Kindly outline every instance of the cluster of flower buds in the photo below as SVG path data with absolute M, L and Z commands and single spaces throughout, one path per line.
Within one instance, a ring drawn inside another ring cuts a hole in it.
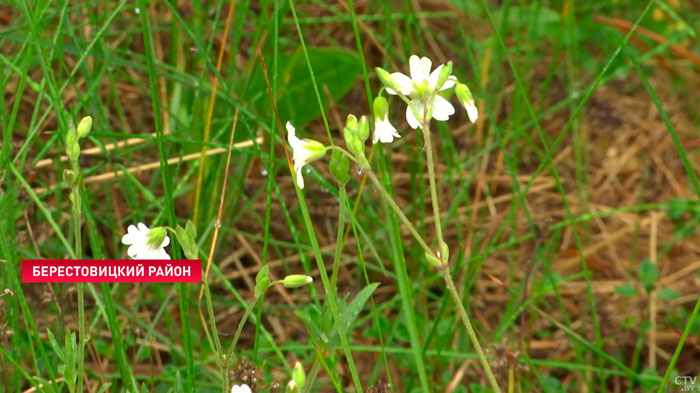
M 90 132 L 92 124 L 92 118 L 88 116 L 80 120 L 77 129 L 71 121 L 66 136 L 65 150 L 72 169 L 64 171 L 64 180 L 69 183 L 70 186 L 76 185 L 79 180 L 76 173 L 79 163 L 78 162 L 81 150 L 79 140 L 86 137 Z

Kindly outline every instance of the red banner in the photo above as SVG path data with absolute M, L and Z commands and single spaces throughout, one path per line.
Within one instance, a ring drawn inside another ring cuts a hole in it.
M 201 260 L 22 260 L 22 282 L 29 283 L 77 282 L 144 283 L 197 283 L 202 281 L 202 271 Z

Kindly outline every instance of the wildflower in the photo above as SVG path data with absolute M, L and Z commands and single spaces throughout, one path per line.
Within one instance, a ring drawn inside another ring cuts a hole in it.
M 302 168 L 308 163 L 318 159 L 324 156 L 327 149 L 328 148 L 318 141 L 307 139 L 299 139 L 295 133 L 295 129 L 291 123 L 287 121 L 286 126 L 288 133 L 288 140 L 293 152 L 294 169 L 296 173 L 297 184 L 300 189 L 304 189 L 304 182 L 302 174 Z
M 423 119 L 425 117 L 426 101 L 432 98 L 432 118 L 445 122 L 456 111 L 451 103 L 437 93 L 455 86 L 457 79 L 451 75 L 441 75 L 445 64 L 439 66 L 431 72 L 432 61 L 426 57 L 420 58 L 413 54 L 409 59 L 410 76 L 397 72 L 390 75 L 394 85 L 399 87 L 399 92 L 389 86 L 386 90 L 389 94 L 396 95 L 400 93 L 410 99 L 411 104 L 407 108 L 406 117 L 409 124 L 413 129 L 420 127 Z M 414 108 L 420 118 L 415 117 Z
M 232 388 L 231 393 L 252 393 L 251 389 L 250 388 L 247 384 L 244 384 L 240 385 L 234 385 Z
M 373 144 L 375 144 L 379 141 L 383 143 L 388 143 L 392 142 L 394 138 L 401 138 L 394 126 L 388 121 L 388 103 L 386 99 L 380 96 L 375 99 L 374 104 L 374 132 L 372 140 Z
M 132 259 L 171 259 L 167 252 L 163 249 L 170 244 L 170 239 L 165 233 L 164 228 L 155 228 L 152 230 L 142 223 L 138 223 L 138 226 L 130 225 L 128 228 L 128 233 L 122 237 L 122 243 L 129 246 L 127 253 Z
M 455 89 L 456 94 L 458 98 L 466 110 L 469 118 L 472 123 L 476 122 L 478 118 L 478 111 L 475 102 L 471 93 L 469 89 L 465 84 L 459 83 Z

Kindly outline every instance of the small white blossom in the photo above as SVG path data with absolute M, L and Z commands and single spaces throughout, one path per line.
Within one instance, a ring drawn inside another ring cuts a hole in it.
M 167 252 L 163 249 L 171 243 L 168 236 L 164 237 L 160 244 L 148 244 L 149 240 L 149 236 L 148 235 L 151 230 L 143 223 L 138 223 L 138 226 L 130 225 L 127 230 L 129 232 L 122 237 L 122 243 L 129 246 L 127 253 L 132 259 L 171 259 Z
M 388 143 L 392 142 L 396 138 L 401 138 L 396 129 L 390 122 L 387 115 L 382 119 L 375 117 L 374 132 L 372 141 L 375 145 L 378 141 L 382 143 Z
M 292 149 L 294 165 L 294 169 L 296 173 L 297 184 L 300 189 L 304 189 L 304 182 L 302 172 L 302 168 L 308 163 L 323 157 L 327 149 L 321 142 L 308 139 L 299 139 L 295 133 L 295 129 L 291 123 L 287 121 L 286 128 L 288 132 L 288 140 Z
M 441 86 L 437 86 L 444 64 L 439 66 L 431 72 L 432 61 L 426 57 L 420 58 L 413 54 L 409 59 L 410 73 L 410 77 L 404 74 L 397 72 L 391 74 L 391 76 L 398 86 L 401 94 L 408 97 L 415 108 L 419 118 L 417 118 L 411 106 L 407 107 L 406 117 L 410 126 L 415 129 L 420 127 L 425 113 L 426 100 L 433 95 L 432 110 L 432 118 L 442 121 L 448 120 L 450 116 L 454 114 L 455 110 L 451 103 L 436 92 L 448 89 L 452 87 L 456 84 L 456 77 L 450 75 Z M 385 90 L 390 94 L 399 95 L 394 89 L 388 88 Z
M 244 385 L 234 385 L 232 388 L 231 393 L 252 393 L 251 388 L 246 384 L 242 384 Z
M 390 143 L 396 138 L 401 138 L 394 126 L 390 122 L 388 118 L 389 109 L 388 106 L 388 102 L 384 97 L 380 96 L 375 99 L 373 104 L 374 110 L 374 132 L 372 140 L 373 144 L 375 144 L 379 141 L 383 143 Z

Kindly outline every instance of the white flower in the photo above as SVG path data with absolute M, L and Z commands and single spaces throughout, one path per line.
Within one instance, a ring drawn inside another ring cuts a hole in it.
M 327 149 L 323 144 L 317 141 L 308 139 L 299 139 L 295 133 L 295 129 L 290 122 L 286 122 L 286 126 L 288 133 L 288 140 L 292 149 L 294 165 L 294 169 L 296 173 L 297 184 L 300 189 L 304 189 L 304 182 L 302 174 L 302 167 L 308 163 L 323 157 Z
M 151 230 L 143 223 L 138 223 L 138 227 L 131 224 L 127 229 L 128 233 L 122 236 L 122 243 L 129 246 L 127 253 L 132 259 L 171 259 L 167 252 L 163 249 L 171 243 L 168 236 L 164 237 L 160 244 L 148 244 L 149 240 L 149 236 L 148 235 Z
M 388 143 L 392 142 L 394 138 L 401 138 L 396 129 L 390 122 L 387 115 L 383 119 L 375 118 L 374 132 L 372 141 L 375 145 L 378 141 L 384 143 Z
M 251 389 L 250 388 L 247 384 L 242 384 L 244 385 L 234 385 L 232 388 L 231 393 L 252 393 Z
M 397 72 L 391 74 L 391 76 L 398 86 L 401 94 L 410 98 L 412 104 L 416 109 L 419 119 L 409 105 L 407 109 L 406 117 L 410 126 L 415 129 L 420 127 L 425 113 L 426 100 L 433 96 L 432 109 L 432 118 L 442 121 L 448 120 L 451 115 L 455 113 L 455 110 L 451 103 L 435 92 L 448 89 L 452 87 L 456 84 L 456 77 L 450 75 L 441 86 L 437 86 L 444 64 L 439 66 L 431 72 L 432 61 L 426 57 L 420 58 L 413 54 L 409 59 L 410 73 L 410 77 L 404 74 Z M 394 89 L 386 88 L 388 94 L 399 95 Z
M 375 121 L 374 126 L 374 132 L 372 140 L 373 144 L 376 144 L 379 140 L 383 143 L 388 143 L 392 142 L 394 138 L 401 138 L 394 126 L 390 122 L 388 118 L 388 102 L 384 97 L 380 96 L 374 101 L 374 117 Z

